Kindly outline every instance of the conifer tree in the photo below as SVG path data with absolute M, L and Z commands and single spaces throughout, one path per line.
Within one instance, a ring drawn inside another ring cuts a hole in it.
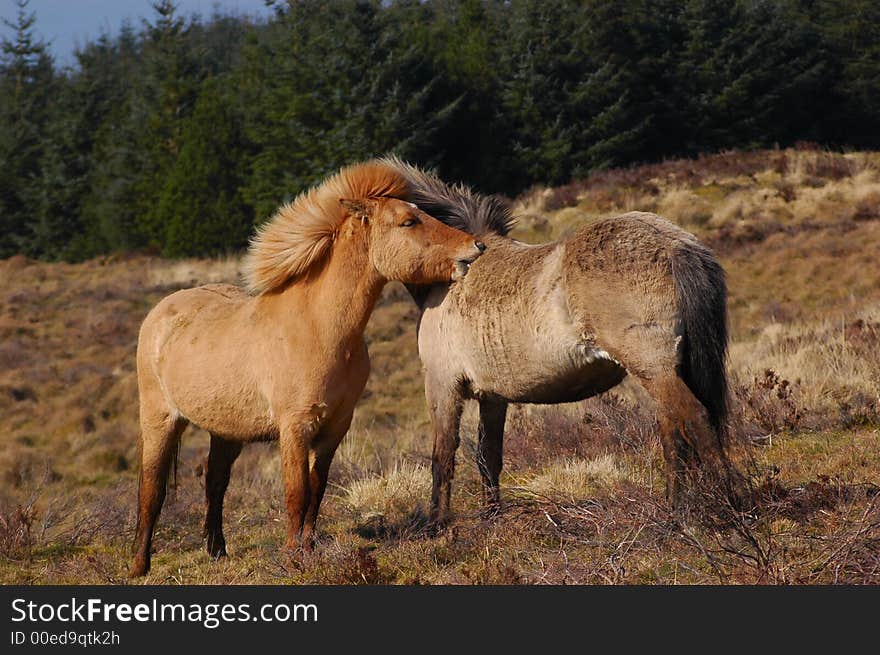
M 874 0 L 819 0 L 808 16 L 819 26 L 823 39 L 823 57 L 829 69 L 828 82 L 823 88 L 820 97 L 828 101 L 823 117 L 826 129 L 813 139 L 818 141 L 830 137 L 835 143 L 852 147 L 871 148 L 880 147 L 880 77 L 880 4 Z
M 690 0 L 684 4 L 683 21 L 688 32 L 678 73 L 683 102 L 682 111 L 690 128 L 685 150 L 688 154 L 721 148 L 791 142 L 797 138 L 808 138 L 811 124 L 822 117 L 822 90 L 826 78 L 818 36 L 802 18 L 783 3 L 724 2 L 720 0 Z
M 142 157 L 142 170 L 138 173 L 133 199 L 138 211 L 139 227 L 151 246 L 162 249 L 166 229 L 157 213 L 158 195 L 183 146 L 183 132 L 185 120 L 193 112 L 199 83 L 203 71 L 190 47 L 191 24 L 177 14 L 177 5 L 171 0 L 158 0 L 151 3 L 156 14 L 153 22 L 145 25 L 143 52 L 142 82 L 140 96 L 132 106 L 137 122 L 143 121 L 137 144 Z
M 142 59 L 138 35 L 131 23 L 124 23 L 118 37 L 103 36 L 76 54 L 80 73 L 71 79 L 84 109 L 84 129 L 91 131 L 92 141 L 86 187 L 80 206 L 85 232 L 80 243 L 74 246 L 77 255 L 83 257 L 109 251 L 138 249 L 147 241 L 140 229 L 140 208 L 136 202 L 139 176 L 146 167 L 147 151 L 140 147 L 144 125 L 143 100 L 138 81 Z
M 154 18 L 87 43 L 76 55 L 76 64 L 59 70 L 35 32 L 28 0 L 16 0 L 17 15 L 0 37 L 0 257 L 18 252 L 49 259 L 79 259 L 117 250 L 148 249 L 174 256 L 223 252 L 244 246 L 251 222 L 265 220 L 283 202 L 347 163 L 390 152 L 437 169 L 444 178 L 514 195 L 534 184 L 556 184 L 596 169 L 730 148 L 786 145 L 805 138 L 831 147 L 880 148 L 880 8 L 871 0 L 519 0 L 360 0 L 275 2 L 276 11 L 263 22 L 216 14 L 207 19 L 182 17 L 173 0 L 153 0 Z
M 22 251 L 33 256 L 46 256 L 45 244 L 40 244 L 35 235 L 44 231 L 33 220 L 39 192 L 40 165 L 44 144 L 43 130 L 47 122 L 56 83 L 52 60 L 45 43 L 36 38 L 33 29 L 36 16 L 28 11 L 29 0 L 16 0 L 17 20 L 13 22 L 4 21 L 5 25 L 14 32 L 12 38 L 3 37 L 0 46 L 2 57 L 0 61 L 0 258 Z
M 239 191 L 241 183 L 240 163 L 243 159 L 243 137 L 240 122 L 222 91 L 221 80 L 209 78 L 202 86 L 194 112 L 184 126 L 181 151 L 167 177 L 158 201 L 156 217 L 165 228 L 163 254 L 170 256 L 198 256 L 223 254 L 245 247 L 253 222 L 252 212 L 244 202 Z
M 533 1 L 520 2 L 513 6 L 505 55 L 505 73 L 501 101 L 509 132 L 515 165 L 507 175 L 513 188 L 521 188 L 536 181 L 549 184 L 565 183 L 573 176 L 614 162 L 614 155 L 609 150 L 608 139 L 614 139 L 615 149 L 622 151 L 622 137 L 629 129 L 625 90 L 621 88 L 618 74 L 605 62 L 595 58 L 591 48 L 589 16 L 583 3 L 572 0 Z

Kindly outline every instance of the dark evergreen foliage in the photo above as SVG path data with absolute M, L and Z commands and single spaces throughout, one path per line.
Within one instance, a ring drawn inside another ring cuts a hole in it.
M 465 181 L 483 191 L 514 194 L 536 184 L 560 184 L 592 170 L 730 148 L 785 146 L 804 139 L 832 148 L 880 148 L 880 5 L 874 0 L 402 0 L 275 1 L 276 12 L 262 23 L 216 13 L 208 18 L 183 18 L 172 0 L 155 0 L 153 18 L 82 46 L 72 67 L 60 69 L 34 33 L 34 18 L 26 0 L 16 0 L 17 19 L 5 24 L 0 62 L 0 258 L 19 252 L 39 258 L 76 260 L 118 250 L 146 249 L 172 256 L 219 254 L 244 247 L 255 222 L 265 220 L 279 205 L 346 163 L 390 152 L 437 171 L 451 181 Z

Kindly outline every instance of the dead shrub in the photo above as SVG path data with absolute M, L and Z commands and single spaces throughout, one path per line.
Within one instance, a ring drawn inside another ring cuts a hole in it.
M 651 413 L 611 394 L 603 394 L 582 402 L 580 414 L 551 407 L 534 407 L 527 410 L 511 407 L 505 432 L 505 466 L 528 469 L 552 463 L 564 457 L 595 459 L 610 453 L 643 452 L 646 444 L 655 442 L 657 431 L 656 421 Z
M 864 221 L 880 219 L 880 192 L 873 191 L 856 200 L 853 215 L 853 219 L 857 221 Z
M 14 488 L 19 488 L 30 485 L 38 485 L 58 481 L 62 476 L 53 469 L 49 461 L 27 450 L 22 452 L 14 452 L 12 456 L 7 459 L 2 481 Z
M 747 437 L 755 439 L 786 430 L 790 431 L 797 428 L 802 418 L 802 412 L 795 400 L 794 389 L 791 382 L 781 377 L 772 369 L 765 369 L 763 374 L 755 376 L 748 385 L 734 385 L 734 392 L 743 415 L 742 417 Z
M 738 221 L 723 224 L 720 228 L 703 240 L 707 245 L 720 254 L 726 254 L 738 249 L 763 242 L 771 235 L 787 231 L 791 233 L 791 229 L 787 230 L 780 222 L 772 218 L 758 215 L 750 217 L 748 221 Z
M 563 208 L 577 206 L 579 199 L 579 193 L 575 184 L 569 184 L 552 189 L 543 200 L 544 211 L 553 212 Z
M 515 510 L 518 524 L 530 515 L 530 524 L 556 533 L 567 544 L 586 545 L 595 556 L 573 568 L 567 559 L 563 571 L 556 570 L 553 582 L 622 584 L 637 582 L 674 582 L 677 570 L 691 582 L 732 584 L 877 583 L 880 579 L 880 489 L 874 485 L 845 485 L 835 478 L 820 477 L 802 484 L 787 487 L 775 479 L 756 488 L 752 504 L 743 507 L 733 503 L 723 487 L 707 477 L 694 479 L 686 510 L 673 513 L 659 494 L 653 494 L 646 487 L 625 482 L 585 501 L 573 502 L 551 497 L 518 498 Z M 822 517 L 825 524 L 819 536 L 815 532 L 816 516 Z
M 849 397 L 839 400 L 839 425 L 845 429 L 850 429 L 874 425 L 880 422 L 880 398 L 870 396 L 861 391 L 853 391 Z
M 276 575 L 286 578 L 296 577 L 313 584 L 339 585 L 389 584 L 394 582 L 394 571 L 381 566 L 375 555 L 376 546 L 354 546 L 344 545 L 338 542 L 329 542 L 320 546 L 315 552 L 294 554 L 288 553 L 272 553 L 269 562 L 276 571 Z
M 880 322 L 862 319 L 860 318 L 845 324 L 844 331 L 844 337 L 847 342 L 854 345 L 874 347 L 880 347 Z
M 847 177 L 851 177 L 856 171 L 855 163 L 841 154 L 826 152 L 821 152 L 816 155 L 812 166 L 808 166 L 808 171 L 813 175 L 818 177 L 837 181 Z
M 780 303 L 778 300 L 774 299 L 763 304 L 760 313 L 766 322 L 779 324 L 784 323 L 790 323 L 794 320 L 795 316 L 793 308 L 789 305 Z
M 823 474 L 801 485 L 786 486 L 777 480 L 774 472 L 766 478 L 756 490 L 759 511 L 769 513 L 803 523 L 819 511 L 835 509 L 851 495 L 850 487 L 838 479 Z
M 797 199 L 797 188 L 792 182 L 783 179 L 777 182 L 774 186 L 781 198 L 786 202 L 792 202 Z
M 374 584 L 386 581 L 380 574 L 380 570 L 377 561 L 370 548 L 366 547 L 358 548 L 355 556 L 347 560 L 348 566 L 344 567 L 341 572 L 344 578 L 351 580 L 360 578 L 365 584 Z
M 658 422 L 650 409 L 624 400 L 612 394 L 603 394 L 583 401 L 583 422 L 591 431 L 595 442 L 610 445 L 612 450 L 635 452 L 641 452 L 648 446 L 656 443 L 658 431 Z
M 337 559 L 333 566 L 327 569 L 328 573 L 323 582 L 328 584 L 349 585 L 374 584 L 386 584 L 392 581 L 386 573 L 381 570 L 374 554 L 375 547 L 360 547 L 350 552 L 343 553 Z
M 33 543 L 32 529 L 37 517 L 33 502 L 23 505 L 17 505 L 13 508 L 8 505 L 0 509 L 0 556 L 14 560 L 19 558 L 28 553 Z

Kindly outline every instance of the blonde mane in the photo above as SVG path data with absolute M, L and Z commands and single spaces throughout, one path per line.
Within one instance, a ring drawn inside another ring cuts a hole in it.
M 293 202 L 283 205 L 272 218 L 260 227 L 251 242 L 243 264 L 244 276 L 248 290 L 251 294 L 262 294 L 280 287 L 290 280 L 302 275 L 313 265 L 322 259 L 330 249 L 335 235 L 346 215 L 340 199 L 387 197 L 404 198 L 408 195 L 409 185 L 404 175 L 389 164 L 378 160 L 373 160 L 344 168 L 318 186 L 299 195 Z

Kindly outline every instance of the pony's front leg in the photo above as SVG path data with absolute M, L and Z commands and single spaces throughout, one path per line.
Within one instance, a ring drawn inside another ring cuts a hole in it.
M 300 548 L 308 549 L 310 545 L 303 542 L 302 535 L 304 522 L 310 501 L 309 466 L 309 444 L 310 436 L 301 424 L 281 429 L 279 438 L 285 489 L 285 498 L 288 517 L 288 534 L 286 544 L 287 548 L 294 551 Z
M 455 455 L 460 439 L 459 433 L 463 402 L 460 392 L 456 386 L 441 383 L 429 377 L 426 380 L 426 396 L 431 417 L 434 435 L 434 441 L 432 459 L 432 474 L 433 482 L 431 502 L 430 521 L 435 529 L 442 529 L 449 520 L 451 499 L 451 488 L 455 464 Z
M 486 511 L 491 516 L 500 510 L 500 498 L 499 479 L 503 463 L 503 434 L 508 404 L 505 400 L 484 398 L 479 401 L 480 416 L 478 437 L 477 464 L 481 475 L 484 501 Z
M 313 544 L 315 536 L 315 528 L 321 502 L 325 493 L 331 462 L 338 447 L 348 430 L 352 419 L 352 413 L 339 419 L 329 422 L 322 430 L 312 450 L 312 460 L 309 479 L 310 485 L 310 501 L 303 529 L 302 539 L 304 546 L 309 547 Z

